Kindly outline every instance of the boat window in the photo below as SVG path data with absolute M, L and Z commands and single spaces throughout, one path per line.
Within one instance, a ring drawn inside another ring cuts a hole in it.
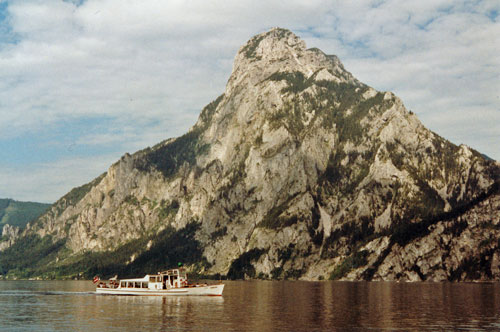
M 135 282 L 134 284 L 134 288 L 141 288 L 141 283 L 139 282 Z
M 142 284 L 142 288 L 148 288 L 148 283 L 146 282 L 142 282 L 141 286 Z
M 156 277 L 154 276 L 150 276 L 150 277 L 149 281 L 152 282 L 156 282 Z
M 126 282 L 121 282 L 120 285 L 120 287 L 123 287 L 121 288 L 126 287 Z

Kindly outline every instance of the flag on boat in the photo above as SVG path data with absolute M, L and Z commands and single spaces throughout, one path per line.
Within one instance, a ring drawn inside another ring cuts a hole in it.
M 100 281 L 100 280 L 99 276 L 95 276 L 93 279 L 93 283 L 96 283 Z

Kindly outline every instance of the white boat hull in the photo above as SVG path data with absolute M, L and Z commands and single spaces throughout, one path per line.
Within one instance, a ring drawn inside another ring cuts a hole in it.
M 224 284 L 216 284 L 214 285 L 205 285 L 176 288 L 165 289 L 161 290 L 149 289 L 145 289 L 137 288 L 139 289 L 123 288 L 96 288 L 96 294 L 117 295 L 149 296 L 170 296 L 174 295 L 179 296 L 187 296 L 191 295 L 198 296 L 222 296 Z

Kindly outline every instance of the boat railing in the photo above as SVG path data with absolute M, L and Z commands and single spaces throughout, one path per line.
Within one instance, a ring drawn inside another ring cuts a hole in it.
M 99 282 L 97 286 L 99 288 L 110 288 L 114 289 L 118 288 L 119 284 L 119 283 L 113 280 L 109 282 L 109 284 L 105 282 Z

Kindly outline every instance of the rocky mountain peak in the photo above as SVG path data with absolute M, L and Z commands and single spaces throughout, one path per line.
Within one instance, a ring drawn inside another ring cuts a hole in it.
M 226 94 L 231 92 L 239 85 L 243 83 L 253 84 L 257 84 L 277 73 L 299 73 L 306 78 L 311 78 L 314 74 L 316 79 L 320 79 L 331 80 L 339 82 L 349 82 L 355 84 L 361 84 L 350 73 L 346 71 L 338 58 L 334 55 L 327 55 L 317 48 L 309 49 L 306 48 L 306 43 L 292 32 L 288 30 L 280 28 L 274 28 L 269 31 L 262 33 L 253 37 L 244 45 L 239 50 L 235 58 L 233 66 L 233 70 L 227 85 Z
M 300 38 L 290 31 L 282 28 L 274 28 L 269 31 L 262 33 L 253 37 L 244 45 L 239 50 L 238 54 L 248 59 L 253 60 L 267 59 L 268 60 L 281 60 L 298 54 L 306 50 L 306 44 Z

